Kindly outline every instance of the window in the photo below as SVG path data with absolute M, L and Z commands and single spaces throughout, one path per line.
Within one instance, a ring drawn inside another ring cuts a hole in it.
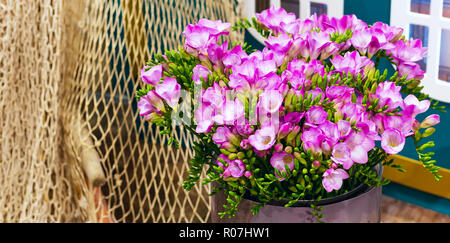
M 428 47 L 428 37 L 429 35 L 427 26 L 418 25 L 414 24 L 410 24 L 410 29 L 409 38 L 419 39 L 422 41 L 422 45 L 425 47 Z M 422 70 L 426 70 L 426 62 L 427 58 L 423 58 L 425 59 L 421 60 L 419 64 L 420 64 Z
M 244 10 L 248 18 L 251 18 L 255 16 L 255 13 L 259 13 L 273 5 L 284 8 L 288 12 L 295 13 L 297 17 L 303 19 L 308 18 L 315 13 L 319 15 L 326 14 L 331 17 L 342 17 L 344 12 L 344 0 L 244 0 L 240 1 L 244 4 Z M 260 36 L 257 32 L 250 28 L 249 32 L 258 40 L 262 43 L 264 43 L 264 38 Z
M 424 46 L 428 47 L 427 57 L 420 64 L 423 70 L 427 70 L 422 83 L 425 87 L 423 91 L 428 94 L 433 98 L 445 102 L 450 103 L 450 0 L 396 0 L 391 2 L 391 25 L 399 26 L 405 29 L 405 36 L 408 37 L 422 40 Z

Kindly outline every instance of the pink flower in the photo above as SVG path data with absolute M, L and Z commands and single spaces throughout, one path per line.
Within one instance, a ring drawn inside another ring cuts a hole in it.
M 200 19 L 197 24 L 197 26 L 205 27 L 209 29 L 209 33 L 212 35 L 228 35 L 228 33 L 226 30 L 230 28 L 232 24 L 228 23 L 223 23 L 221 20 L 213 21 L 206 19 Z
M 278 112 L 283 102 L 284 98 L 280 92 L 276 90 L 265 90 L 260 96 L 260 104 L 265 112 L 271 113 L 272 114 Z
M 272 36 L 269 36 L 269 37 L 265 43 L 270 49 L 282 55 L 285 55 L 289 50 L 293 42 L 292 38 L 288 35 L 284 33 L 282 33 L 276 37 Z
M 353 102 L 349 102 L 342 107 L 341 111 L 344 116 L 344 118 L 349 118 L 350 122 L 356 121 L 360 121 L 362 116 L 364 112 L 364 108 L 362 105 L 351 103 Z
M 353 164 L 353 162 L 351 158 L 351 151 L 349 147 L 344 143 L 339 143 L 334 146 L 331 159 L 335 162 L 339 164 L 343 165 L 344 169 L 346 169 L 347 170 L 351 168 Z
M 347 138 L 345 141 L 346 145 L 350 148 L 351 152 L 351 157 L 352 161 L 360 164 L 364 164 L 367 163 L 368 159 L 368 152 L 374 148 L 375 144 L 374 140 L 368 137 L 362 132 L 352 132 Z
M 243 176 L 245 171 L 245 164 L 240 160 L 234 160 L 229 162 L 229 165 L 225 170 L 223 174 L 224 181 L 225 180 L 234 180 Z
M 248 56 L 246 52 L 243 50 L 241 45 L 237 45 L 231 50 L 225 53 L 222 59 L 222 61 L 225 66 L 225 67 L 229 68 L 235 65 L 239 65 L 242 63 L 242 59 L 246 58 Z
M 292 112 L 294 113 L 289 113 L 284 116 L 284 121 L 292 124 L 295 125 L 299 123 L 305 115 L 305 112 Z
M 200 60 L 205 60 L 206 58 L 213 63 L 215 68 L 223 68 L 223 63 L 222 61 L 228 50 L 228 41 L 224 41 L 221 45 L 219 45 L 213 42 L 207 47 L 207 57 L 201 57 Z
M 226 142 L 229 142 L 228 137 L 231 133 L 230 129 L 226 127 L 218 127 L 215 134 L 213 135 L 212 140 L 217 144 L 222 144 Z
M 216 113 L 213 119 L 215 123 L 220 124 L 234 125 L 236 121 L 240 120 L 244 117 L 245 113 L 245 109 L 243 104 L 242 103 L 239 99 L 235 99 L 234 101 L 230 100 L 226 100 L 223 104 L 222 109 L 218 110 L 216 110 Z
M 370 31 L 372 35 L 372 39 L 369 45 L 368 52 L 368 56 L 371 57 L 376 54 L 379 50 L 390 50 L 395 47 L 394 45 L 387 40 L 385 34 L 382 30 L 375 28 L 370 28 Z
M 296 17 L 294 13 L 288 13 L 282 8 L 278 8 L 274 5 L 272 5 L 269 9 L 265 10 L 258 14 L 257 12 L 256 16 L 257 20 L 269 28 L 273 30 L 276 35 L 282 31 L 283 31 L 282 23 L 284 27 L 285 27 L 292 23 L 296 21 Z
M 171 108 L 175 108 L 178 104 L 181 94 L 181 86 L 176 82 L 178 81 L 174 78 L 166 78 L 163 83 L 159 84 L 155 89 L 156 93 L 167 102 L 167 103 Z
M 216 109 L 221 109 L 222 107 L 225 102 L 225 98 L 226 90 L 222 88 L 216 83 L 214 83 L 213 86 L 204 91 L 200 98 L 201 103 L 211 105 Z
M 410 114 L 407 109 L 404 111 L 400 112 L 401 116 L 385 116 L 383 119 L 383 128 L 386 129 L 393 128 L 398 130 L 401 131 L 404 136 L 409 136 L 413 134 L 411 131 L 412 129 L 413 123 L 415 120 L 414 115 L 413 117 L 411 112 Z
M 394 82 L 383 82 L 385 83 L 380 83 L 376 91 L 375 96 L 380 99 L 379 100 L 377 108 L 381 109 L 382 108 L 387 105 L 388 105 L 389 109 L 388 107 L 387 112 L 395 110 L 398 107 L 402 105 L 403 105 L 403 99 L 400 92 L 401 88 L 400 86 L 396 86 Z
M 250 145 L 248 139 L 243 139 L 240 144 L 241 149 L 248 150 L 250 149 Z
M 406 110 L 407 109 L 411 109 L 412 111 L 412 116 L 414 116 L 414 117 L 419 114 L 426 112 L 429 109 L 430 105 L 430 101 L 428 100 L 419 101 L 416 96 L 412 95 L 408 95 L 404 100 L 402 106 L 401 104 L 402 109 Z
M 195 110 L 195 118 L 197 122 L 196 132 L 199 133 L 208 133 L 213 125 L 214 123 L 212 118 L 214 114 L 214 109 L 212 106 L 202 105 L 200 107 Z
M 344 179 L 348 179 L 349 177 L 348 173 L 345 171 L 341 169 L 329 169 L 323 174 L 323 178 L 322 183 L 323 186 L 327 192 L 331 192 L 334 190 L 338 190 L 342 187 L 343 181 Z
M 145 96 L 141 98 L 141 99 L 138 103 L 138 108 L 140 111 L 140 115 L 142 116 L 146 116 L 156 111 L 156 109 L 147 96 Z
M 363 68 L 369 65 L 374 65 L 374 64 L 371 60 L 366 57 L 362 56 L 361 58 L 360 54 L 356 51 L 352 52 L 346 52 L 344 56 L 338 55 L 334 56 L 334 58 L 330 60 L 337 72 L 345 73 L 345 74 L 349 72 L 353 75 L 358 75 L 358 74 L 363 72 Z
M 200 54 L 205 56 L 208 52 L 208 49 L 213 45 L 217 45 L 217 40 L 220 35 L 228 35 L 227 29 L 231 27 L 231 24 L 227 23 L 223 23 L 219 20 L 217 21 L 213 21 L 206 19 L 202 19 L 195 25 L 188 25 L 183 33 L 186 39 L 185 49 L 190 53 L 196 55 Z
M 163 77 L 163 65 L 157 65 L 146 71 L 149 67 L 149 66 L 144 67 L 141 71 L 141 78 L 144 83 L 149 84 L 155 86 L 159 83 L 161 82 L 161 78 Z
M 256 131 L 255 134 L 250 136 L 248 140 L 249 140 L 249 142 L 253 147 L 259 151 L 265 151 L 269 149 L 275 144 L 277 132 L 275 130 L 273 126 L 268 125 L 264 124 L 265 125 L 261 129 Z
M 337 127 L 339 132 L 340 139 L 347 137 L 350 133 L 352 131 L 350 122 L 345 120 L 341 120 L 337 123 Z
M 186 39 L 185 49 L 190 53 L 195 55 L 202 54 L 206 54 L 209 46 L 213 44 L 217 43 L 217 37 L 213 36 L 211 36 L 211 32 L 210 34 L 211 29 L 206 27 L 194 25 L 188 25 L 183 33 Z
M 344 33 L 348 30 L 350 29 L 354 32 L 362 29 L 367 28 L 367 24 L 365 23 L 354 15 L 345 15 L 340 18 L 334 18 L 336 17 L 331 18 L 329 22 L 329 26 L 333 28 L 336 31 L 340 33 Z
M 406 42 L 403 40 L 399 40 L 394 43 L 395 47 L 388 51 L 387 50 L 387 55 L 392 54 L 395 62 L 397 63 L 408 62 L 417 62 L 423 59 L 427 51 L 427 47 L 422 47 L 422 43 L 420 39 L 415 39 L 411 38 Z
M 287 153 L 283 151 L 284 152 L 274 152 L 272 158 L 271 156 L 270 162 L 272 166 L 273 167 L 281 172 L 286 172 L 286 166 L 292 171 L 294 168 L 294 157 L 290 154 Z
M 354 92 L 354 88 L 343 86 L 333 86 L 331 87 L 327 87 L 326 92 L 326 97 L 338 104 L 343 104 L 351 102 L 352 96 Z
M 401 76 L 407 76 L 407 79 L 418 79 L 420 80 L 424 78 L 425 71 L 421 70 L 421 66 L 417 63 L 411 62 L 402 62 L 397 66 L 397 70 Z
M 339 140 L 340 135 L 339 133 L 337 124 L 327 120 L 318 126 L 319 128 L 325 136 L 335 141 Z
M 388 26 L 390 25 L 380 22 L 375 22 L 371 27 L 371 29 L 377 29 L 384 33 L 385 37 L 387 41 L 392 42 L 397 40 L 401 37 L 403 33 L 403 29 L 398 27 L 392 26 Z
M 249 121 L 245 119 L 241 119 L 235 124 L 235 128 L 238 134 L 239 134 L 242 136 L 247 137 L 252 134 L 253 134 L 254 130 L 253 126 L 250 125 Z
M 339 45 L 334 42 L 333 43 L 330 39 L 330 32 L 322 31 L 324 32 L 317 32 L 313 31 L 307 35 L 307 41 L 309 49 L 309 55 L 311 59 L 318 59 L 320 55 L 320 60 L 324 60 L 331 56 L 332 55 L 336 54 L 339 50 Z
M 141 98 L 141 100 L 138 105 L 139 108 L 141 112 L 141 115 L 144 116 L 151 114 L 149 113 L 157 112 L 162 111 L 160 112 L 165 112 L 165 107 L 163 102 L 159 96 L 152 90 L 145 96 Z
M 208 80 L 208 76 L 213 73 L 210 70 L 204 66 L 199 64 L 193 70 L 193 81 L 197 84 L 202 84 L 201 78 L 203 78 L 206 83 Z
M 365 55 L 370 44 L 372 40 L 372 35 L 368 29 L 362 29 L 364 30 L 355 31 L 353 34 L 351 40 L 350 38 L 351 44 L 362 54 L 360 55 Z
M 265 78 L 270 77 L 269 81 L 273 81 L 277 79 L 275 72 L 277 71 L 277 67 L 274 60 L 261 60 L 262 57 L 257 55 L 255 51 L 255 56 L 245 60 L 240 65 L 236 65 L 232 67 L 232 73 L 229 77 L 230 82 L 228 84 L 232 89 L 236 89 L 237 91 L 245 93 L 251 90 L 258 91 L 264 88 L 270 84 Z
M 312 106 L 306 113 L 306 123 L 318 125 L 323 123 L 327 120 L 328 114 L 328 113 L 324 111 L 323 107 L 319 106 Z
M 389 128 L 384 131 L 382 135 L 382 139 L 381 144 L 382 148 L 389 154 L 397 154 L 403 150 L 405 143 L 405 137 L 402 133 L 402 132 L 398 130 L 393 128 Z
M 303 131 L 301 138 L 301 141 L 303 141 L 303 148 L 306 152 L 310 148 L 313 153 L 318 154 L 322 153 L 322 142 L 326 137 L 319 128 L 315 127 L 311 127 L 308 129 Z
M 440 123 L 440 116 L 435 114 L 433 115 L 431 115 L 424 119 L 424 121 L 420 124 L 420 128 L 428 128 L 436 125 Z

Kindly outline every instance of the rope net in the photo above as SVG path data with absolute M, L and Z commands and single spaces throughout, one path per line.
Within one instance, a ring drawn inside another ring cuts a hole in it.
M 240 7 L 235 0 L 40 0 L 0 0 L 0 135 L 0 222 L 207 222 L 210 217 L 208 188 L 199 185 L 190 192 L 184 191 L 181 187 L 194 152 L 190 149 L 193 139 L 187 132 L 177 127 L 175 136 L 181 143 L 181 149 L 166 146 L 167 138 L 159 134 L 159 129 L 143 121 L 138 114 L 135 93 L 140 84 L 139 69 L 154 55 L 179 46 L 183 42 L 182 33 L 185 27 L 201 18 L 234 22 L 239 18 Z M 231 41 L 242 40 L 243 33 L 231 33 Z

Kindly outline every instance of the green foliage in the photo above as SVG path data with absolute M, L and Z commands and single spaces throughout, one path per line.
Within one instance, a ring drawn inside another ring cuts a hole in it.
M 429 141 L 421 145 L 419 144 L 424 138 L 428 137 L 434 133 L 434 129 L 427 128 L 422 134 L 419 129 L 415 132 L 414 141 L 414 142 L 419 159 L 419 161 L 423 163 L 424 168 L 434 175 L 435 180 L 438 181 L 442 178 L 442 175 L 438 174 L 441 167 L 435 166 L 436 161 L 431 158 L 436 154 L 433 152 L 424 152 L 426 149 L 434 147 L 435 145 L 434 141 Z
M 352 38 L 353 34 L 352 30 L 350 29 L 349 29 L 344 33 L 335 32 L 331 34 L 330 35 L 330 39 L 331 41 L 336 43 L 339 44 L 343 43 Z
M 272 33 L 268 28 L 261 23 L 254 17 L 253 17 L 250 22 L 247 18 L 245 18 L 241 21 L 237 21 L 235 26 L 233 26 L 233 30 L 244 29 L 248 29 L 252 28 L 256 30 L 260 35 L 267 39 Z

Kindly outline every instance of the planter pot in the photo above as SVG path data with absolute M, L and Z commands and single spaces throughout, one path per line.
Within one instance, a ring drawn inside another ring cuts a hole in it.
M 361 186 L 348 193 L 335 198 L 324 199 L 318 203 L 323 207 L 322 213 L 324 214 L 323 221 L 330 223 L 379 223 L 381 219 L 381 207 L 382 187 L 375 187 Z M 217 223 L 312 223 L 317 221 L 312 214 L 312 209 L 309 207 L 310 201 L 301 201 L 292 207 L 286 208 L 282 206 L 282 202 L 275 202 L 265 206 L 257 215 L 253 216 L 250 211 L 254 203 L 251 199 L 244 199 L 241 203 L 235 217 L 230 219 L 227 217 L 221 220 L 217 213 L 224 211 L 222 205 L 226 203 L 226 197 L 223 193 L 219 193 L 211 197 L 211 210 L 212 222 Z M 382 170 L 380 165 L 377 171 L 381 174 Z

